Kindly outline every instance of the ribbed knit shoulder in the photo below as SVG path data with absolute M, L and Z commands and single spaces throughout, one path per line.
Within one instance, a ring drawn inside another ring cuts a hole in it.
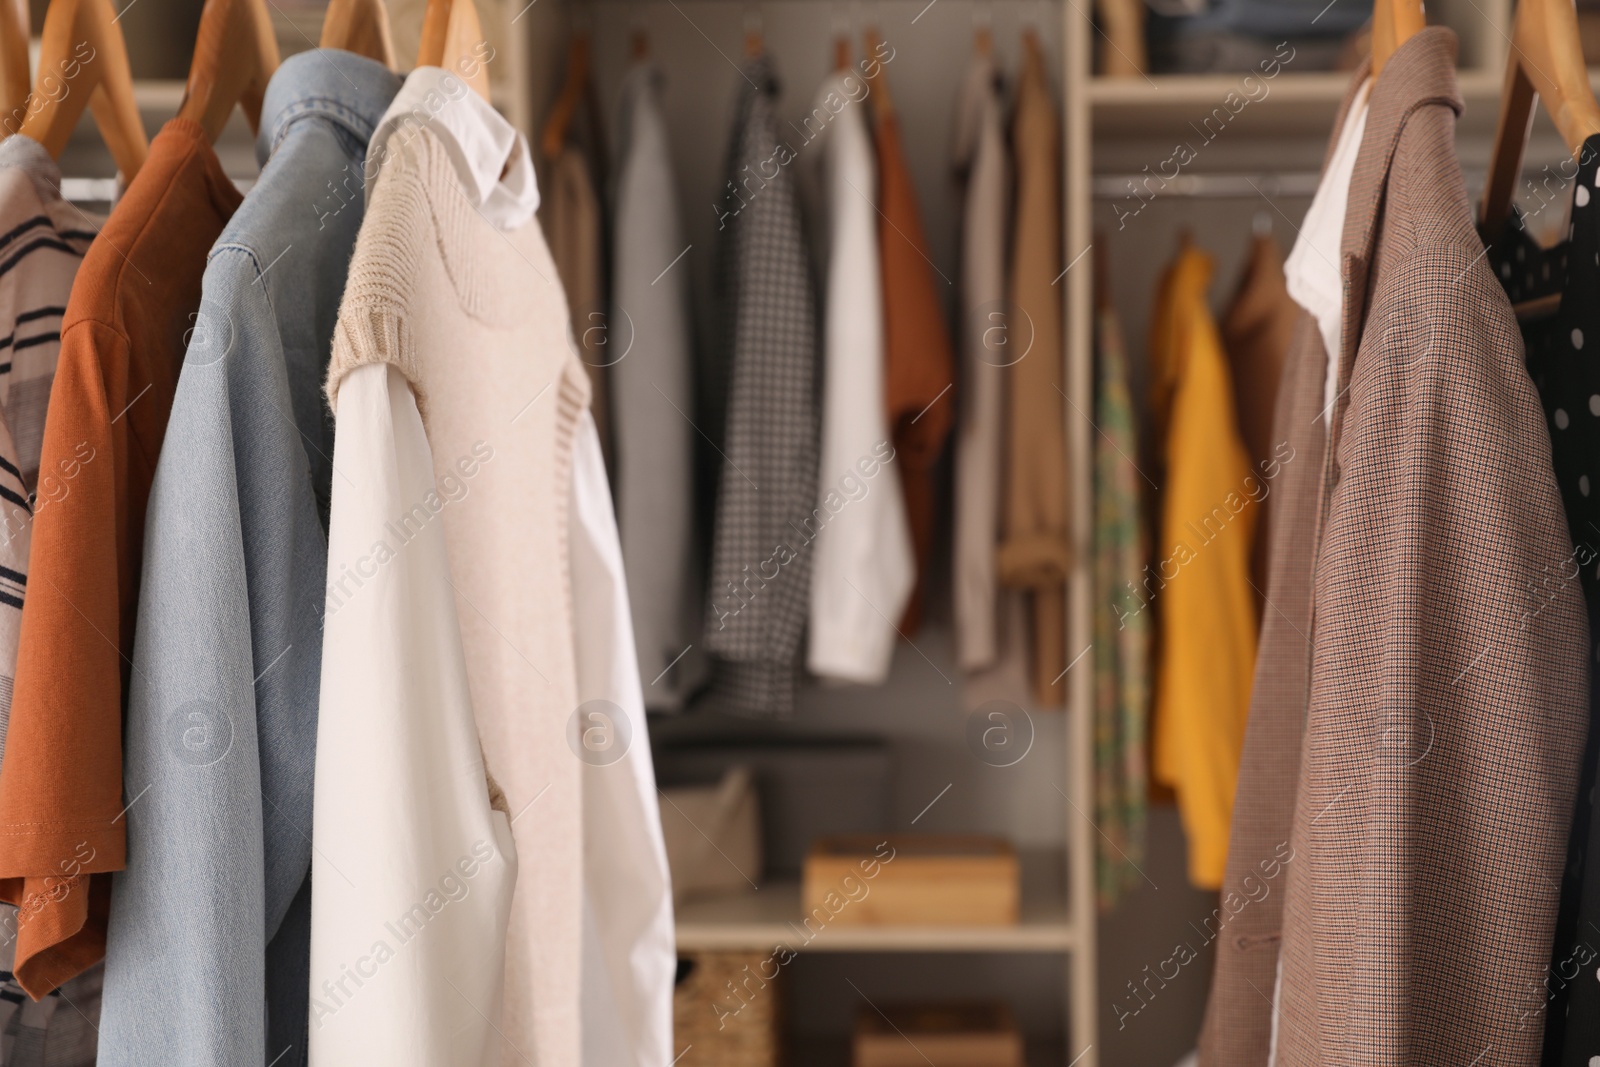
M 426 268 L 436 263 L 447 277 L 456 308 L 466 318 L 490 328 L 510 328 L 529 313 L 528 291 L 538 283 L 527 257 L 517 248 L 523 232 L 501 233 L 481 216 L 460 186 L 460 178 L 438 134 L 425 125 L 409 123 L 391 137 L 387 153 L 375 181 L 350 268 L 336 326 L 325 390 L 331 408 L 336 409 L 339 384 L 345 373 L 367 362 L 392 362 L 410 381 L 425 421 L 427 417 L 426 379 L 413 342 L 415 316 L 425 301 L 432 310 L 446 294 L 417 292 L 420 280 L 434 273 Z M 565 315 L 564 298 L 559 313 Z
M 422 186 L 419 155 L 409 143 L 404 150 L 390 155 L 379 172 L 352 258 L 336 325 L 325 389 L 330 407 L 336 411 L 338 389 L 345 374 L 368 362 L 394 363 L 412 384 L 419 410 L 425 410 L 425 398 L 420 387 L 421 375 L 409 322 L 418 265 L 432 244 L 433 222 Z

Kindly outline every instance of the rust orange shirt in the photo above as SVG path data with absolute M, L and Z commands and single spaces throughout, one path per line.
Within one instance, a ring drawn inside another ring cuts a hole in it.
M 933 471 L 954 421 L 954 355 L 921 225 L 915 190 L 903 156 L 895 114 L 885 109 L 877 114 L 875 137 L 879 175 L 879 241 L 883 294 L 885 402 L 915 553 L 917 578 L 900 627 L 908 636 L 917 629 L 935 522 Z
M 9 733 L 0 789 L 0 898 L 19 905 L 15 973 L 22 987 L 37 999 L 104 957 L 110 874 L 125 865 L 124 805 L 153 783 L 132 783 L 124 800 L 121 745 L 123 700 L 131 659 L 146 504 L 190 329 L 227 329 L 229 324 L 198 321 L 203 270 L 211 247 L 241 200 L 197 123 L 173 119 L 152 142 L 149 157 L 93 242 L 77 275 L 62 323 L 60 357 L 47 415 Z

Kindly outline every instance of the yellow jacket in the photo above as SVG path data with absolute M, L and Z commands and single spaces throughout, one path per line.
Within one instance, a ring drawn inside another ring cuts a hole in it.
M 1229 367 L 1205 297 L 1214 266 L 1208 255 L 1185 244 L 1162 280 L 1150 341 L 1151 405 L 1165 478 L 1156 557 L 1145 585 L 1160 617 L 1152 748 L 1152 775 L 1176 792 L 1189 847 L 1189 877 L 1197 887 L 1217 888 L 1223 878 L 1240 753 L 1248 714 L 1257 639 L 1256 596 L 1250 584 L 1250 565 L 1259 501 L 1269 485 L 1252 466 L 1238 429 Z

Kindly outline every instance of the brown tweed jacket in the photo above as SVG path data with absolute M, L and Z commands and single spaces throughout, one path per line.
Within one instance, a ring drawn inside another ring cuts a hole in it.
M 1544 986 L 1577 769 L 1586 731 L 1588 636 L 1575 560 L 1551 466 L 1548 433 L 1510 306 L 1482 256 L 1454 150 L 1454 121 L 1462 106 L 1454 77 L 1455 35 L 1438 26 L 1420 32 L 1397 51 L 1373 87 L 1341 244 L 1346 303 L 1336 402 L 1322 411 L 1326 352 L 1310 319 L 1301 319 L 1278 400 L 1275 435 L 1295 448 L 1278 484 L 1267 602 L 1222 897 L 1214 983 L 1201 1042 L 1202 1065 L 1261 1067 L 1276 1036 L 1276 1065 L 1534 1065 L 1539 1060 Z

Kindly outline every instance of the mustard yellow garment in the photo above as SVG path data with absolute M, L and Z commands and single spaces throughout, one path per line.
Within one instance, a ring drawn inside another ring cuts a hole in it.
M 1215 322 L 1205 300 L 1214 265 L 1209 256 L 1185 244 L 1162 281 L 1150 343 L 1152 411 L 1167 418 L 1155 427 L 1166 465 L 1157 558 L 1146 586 L 1160 610 L 1152 755 L 1153 777 L 1175 791 L 1188 840 L 1190 881 L 1201 888 L 1218 888 L 1223 877 L 1240 752 L 1247 718 L 1257 640 L 1256 603 L 1249 576 L 1258 500 L 1269 484 L 1253 469 L 1238 432 L 1230 374 Z

